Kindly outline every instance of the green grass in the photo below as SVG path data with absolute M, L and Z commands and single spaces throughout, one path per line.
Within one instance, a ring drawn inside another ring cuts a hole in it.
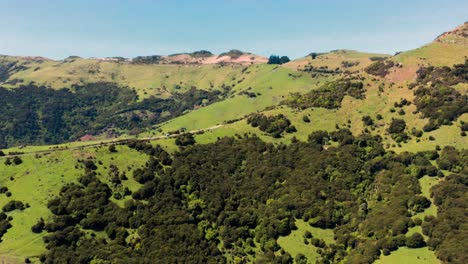
M 40 85 L 45 85 L 55 88 L 69 87 L 74 84 L 78 84 L 94 82 L 116 82 L 124 86 L 135 88 L 141 99 L 152 95 L 157 97 L 166 98 L 177 91 L 183 91 L 188 89 L 192 86 L 205 90 L 218 89 L 224 84 L 227 85 L 237 84 L 237 81 L 243 78 L 248 78 L 253 75 L 246 72 L 253 71 L 256 65 L 250 66 L 249 70 L 242 72 L 246 65 L 199 65 L 195 66 L 171 65 L 139 65 L 127 63 L 120 63 L 105 61 L 101 61 L 90 59 L 78 59 L 71 62 L 53 61 L 47 61 L 40 63 L 28 61 L 19 57 L 18 61 L 29 68 L 12 75 L 8 80 L 23 80 L 23 82 L 15 85 L 6 85 L 12 87 L 33 82 Z M 8 60 L 15 60 L 11 56 Z M 175 88 L 180 85 L 180 89 Z
M 423 212 L 417 214 L 413 216 L 413 220 L 415 218 L 419 218 L 423 220 L 425 216 L 430 216 L 428 215 L 437 216 L 437 208 L 438 207 L 433 204 L 433 200 L 430 196 L 430 189 L 434 186 L 438 184 L 442 179 L 437 177 L 430 177 L 426 175 L 419 179 L 419 181 L 421 188 L 422 195 L 423 195 L 431 201 L 431 204 L 429 208 L 428 208 Z
M 368 53 L 351 50 L 337 50 L 320 55 L 313 59 L 309 56 L 303 57 L 292 61 L 283 65 L 283 67 L 294 69 L 300 69 L 309 64 L 316 68 L 323 67 L 328 67 L 328 69 L 334 69 L 339 68 L 342 70 L 348 70 L 353 71 L 357 70 L 362 69 L 374 62 L 369 59 L 371 57 L 388 57 L 391 55 L 383 54 Z M 357 62 L 358 64 L 354 66 L 348 68 L 344 68 L 342 64 L 344 61 L 356 63 Z
M 310 263 L 314 263 L 319 258 L 319 254 L 316 252 L 317 248 L 309 243 L 307 246 L 304 242 L 304 234 L 306 230 L 312 233 L 313 237 L 317 238 L 322 239 L 328 244 L 335 242 L 333 238 L 334 237 L 333 230 L 329 229 L 322 229 L 313 227 L 301 219 L 297 219 L 295 223 L 298 228 L 297 230 L 292 231 L 290 235 L 284 237 L 280 237 L 277 241 L 280 246 L 294 258 L 300 253 L 305 255 Z
M 32 206 L 20 212 L 16 211 L 9 213 L 13 217 L 12 226 L 3 237 L 0 246 L 0 255 L 17 256 L 21 256 L 36 255 L 42 253 L 45 249 L 42 240 L 43 234 L 35 234 L 31 232 L 31 228 L 41 216 L 46 219 L 51 215 L 46 206 L 48 200 L 59 192 L 64 183 L 73 181 L 80 175 L 81 171 L 75 168 L 76 160 L 68 158 L 66 153 L 57 152 L 40 158 L 28 157 L 23 157 L 23 163 L 16 166 L 7 166 L 0 162 L 0 186 L 6 186 L 12 192 L 12 196 L 7 198 L 4 194 L 0 196 L 0 205 L 3 206 L 10 200 L 19 200 Z M 12 176 L 14 180 L 9 180 Z
M 31 228 L 39 218 L 49 219 L 51 214 L 47 207 L 47 202 L 59 193 L 60 189 L 65 183 L 74 182 L 82 175 L 83 169 L 79 167 L 78 158 L 83 158 L 87 156 L 97 156 L 97 160 L 103 163 L 97 166 L 101 181 L 108 182 L 108 168 L 111 163 L 119 167 L 120 171 L 126 171 L 129 179 L 123 184 L 133 191 L 138 189 L 139 184 L 134 181 L 128 169 L 142 166 L 147 160 L 146 156 L 125 146 L 117 146 L 117 153 L 109 153 L 106 147 L 88 149 L 82 152 L 77 150 L 71 151 L 56 152 L 37 158 L 33 156 L 22 156 L 23 164 L 6 166 L 3 162 L 0 162 L 0 186 L 6 186 L 12 193 L 12 197 L 6 197 L 4 194 L 0 195 L 0 206 L 4 205 L 11 200 L 19 200 L 31 206 L 23 211 L 14 211 L 8 214 L 13 217 L 12 226 L 3 237 L 0 246 L 0 258 L 5 256 L 24 260 L 25 256 L 37 256 L 46 250 L 42 238 L 47 233 L 36 234 L 32 233 Z M 118 204 L 123 205 L 123 201 L 117 201 Z
M 436 257 L 433 251 L 430 251 L 427 247 L 412 249 L 406 247 L 402 247 L 387 256 L 382 255 L 379 259 L 374 262 L 374 264 L 439 264 L 440 262 Z
M 283 100 L 292 92 L 299 92 L 303 93 L 318 87 L 320 83 L 326 82 L 324 78 L 312 78 L 308 75 L 302 74 L 297 79 L 288 75 L 295 72 L 291 70 L 271 65 L 258 65 L 258 69 L 257 77 L 251 80 L 247 80 L 237 87 L 236 91 L 253 88 L 249 91 L 262 94 L 254 98 L 249 98 L 244 95 L 235 95 L 235 96 L 189 113 L 183 116 L 174 119 L 162 125 L 161 128 L 164 132 L 175 130 L 184 127 L 189 130 L 206 128 L 220 124 L 224 121 L 240 118 L 253 112 L 261 111 L 270 106 L 279 104 Z
M 400 62 L 406 65 L 429 64 L 436 66 L 452 66 L 453 64 L 462 63 L 464 62 L 464 57 L 468 55 L 468 48 L 466 44 L 450 44 L 444 43 L 434 42 L 419 48 L 405 52 L 393 57 L 392 60 L 396 62 Z

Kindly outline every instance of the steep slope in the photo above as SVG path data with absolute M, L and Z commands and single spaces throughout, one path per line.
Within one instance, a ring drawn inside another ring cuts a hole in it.
M 451 66 L 454 64 L 463 63 L 468 54 L 468 23 L 464 23 L 464 24 L 448 32 L 443 33 L 432 42 L 419 48 L 399 54 L 393 58 L 394 61 L 409 65 L 421 65 L 444 66 Z

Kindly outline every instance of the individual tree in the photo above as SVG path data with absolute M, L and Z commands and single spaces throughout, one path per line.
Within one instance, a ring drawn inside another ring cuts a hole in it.
M 414 234 L 407 238 L 406 241 L 406 246 L 410 248 L 418 248 L 423 247 L 427 244 L 425 244 L 423 236 L 419 233 L 414 233 Z
M 18 165 L 22 163 L 23 162 L 21 158 L 17 156 L 16 155 L 13 159 L 13 163 L 16 165 Z
M 116 148 L 114 144 L 113 144 L 111 145 L 110 145 L 108 149 L 109 151 L 109 152 L 113 153 L 117 152 Z
M 272 55 L 269 57 L 268 64 L 280 64 L 280 57 L 276 55 Z
M 280 64 L 283 64 L 289 62 L 290 60 L 288 56 L 282 56 L 280 59 Z
M 374 123 L 371 117 L 367 115 L 365 116 L 363 116 L 362 119 L 363 123 L 367 126 L 370 126 L 374 124 Z

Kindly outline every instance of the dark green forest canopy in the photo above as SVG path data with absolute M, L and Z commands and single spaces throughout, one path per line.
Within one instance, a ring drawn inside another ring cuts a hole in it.
M 296 141 L 290 145 L 275 145 L 264 142 L 255 136 L 239 138 L 223 138 L 212 144 L 186 146 L 171 157 L 161 147 L 138 141 L 130 142 L 128 146 L 149 155 L 147 165 L 135 170 L 132 176 L 143 185 L 138 191 L 115 197 L 115 191 L 125 179 L 114 172 L 109 185 L 100 181 L 94 173 L 99 160 L 82 160 L 85 172 L 78 182 L 64 186 L 59 196 L 49 202 L 49 208 L 54 215 L 53 220 L 35 226 L 35 232 L 45 230 L 49 233 L 44 239 L 49 250 L 41 259 L 48 263 L 85 263 L 94 259 L 115 263 L 226 263 L 226 255 L 248 262 L 250 256 L 254 256 L 258 263 L 292 263 L 292 257 L 281 249 L 276 240 L 296 229 L 294 219 L 301 219 L 316 227 L 334 229 L 335 243 L 313 240 L 320 249 L 320 263 L 336 263 L 344 260 L 348 263 L 371 263 L 381 255 L 381 251 L 389 253 L 404 245 L 416 247 L 421 246 L 420 235 L 405 237 L 408 228 L 422 222 L 412 221 L 411 216 L 428 206 L 428 200 L 422 198 L 418 179 L 424 175 L 436 176 L 438 172 L 431 159 L 444 166 L 448 159 L 458 166 L 447 168 L 455 172 L 433 190 L 435 203 L 443 207 L 441 216 L 422 220 L 424 233 L 430 237 L 429 243 L 441 259 L 458 263 L 466 257 L 466 252 L 451 246 L 468 231 L 465 224 L 466 200 L 468 152 L 446 149 L 439 154 L 435 151 L 412 154 L 385 152 L 378 137 L 367 135 L 355 137 L 346 129 L 333 132 L 318 131 L 310 135 L 308 142 Z M 454 202 L 462 210 L 456 214 L 461 217 L 450 218 L 458 228 L 443 233 Z M 112 202 L 109 197 L 121 198 L 132 195 L 123 209 Z M 106 232 L 104 237 L 84 234 L 90 230 Z M 336 141 L 337 147 L 328 146 L 324 149 L 323 142 Z M 441 188 L 458 191 L 443 192 Z
M 415 98 L 414 102 L 417 107 L 417 110 L 421 113 L 423 117 L 429 118 L 429 122 L 423 127 L 424 131 L 431 131 L 436 129 L 443 125 L 449 125 L 461 115 L 468 112 L 468 95 L 462 94 L 451 86 L 461 83 L 466 83 L 468 80 L 468 58 L 464 64 L 457 64 L 452 67 L 421 67 L 418 71 L 417 81 L 411 85 L 418 88 L 414 92 Z
M 296 129 L 294 125 L 292 125 L 290 120 L 282 114 L 271 116 L 266 116 L 262 114 L 253 114 L 247 119 L 247 123 L 254 127 L 258 127 L 260 130 L 265 132 L 276 138 L 280 138 L 283 132 L 292 133 L 296 132 Z
M 117 129 L 136 132 L 156 124 L 181 115 L 187 110 L 192 110 L 194 106 L 216 102 L 229 93 L 229 87 L 223 91 L 216 91 L 210 92 L 198 89 L 194 87 L 183 93 L 177 93 L 169 99 L 163 99 L 151 97 L 139 101 L 135 91 L 125 87 L 121 87 L 111 83 L 93 83 L 80 86 L 76 85 L 68 89 L 53 90 L 45 87 L 32 85 L 24 86 L 14 89 L 0 88 L 0 148 L 21 144 L 57 144 L 77 139 L 86 134 L 101 133 L 108 130 Z

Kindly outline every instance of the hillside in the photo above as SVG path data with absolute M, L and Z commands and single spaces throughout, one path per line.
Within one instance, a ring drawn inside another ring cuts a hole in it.
M 465 263 L 466 257 L 468 148 L 468 22 L 420 48 L 392 55 L 343 50 L 309 55 L 282 65 L 266 65 L 267 58 L 234 50 L 218 55 L 206 51 L 160 56 L 138 57 L 130 61 L 122 58 L 90 59 L 71 57 L 59 62 L 40 57 L 0 56 L 0 207 L 0 261 L 7 263 L 67 263 L 272 263 L 421 263 Z

